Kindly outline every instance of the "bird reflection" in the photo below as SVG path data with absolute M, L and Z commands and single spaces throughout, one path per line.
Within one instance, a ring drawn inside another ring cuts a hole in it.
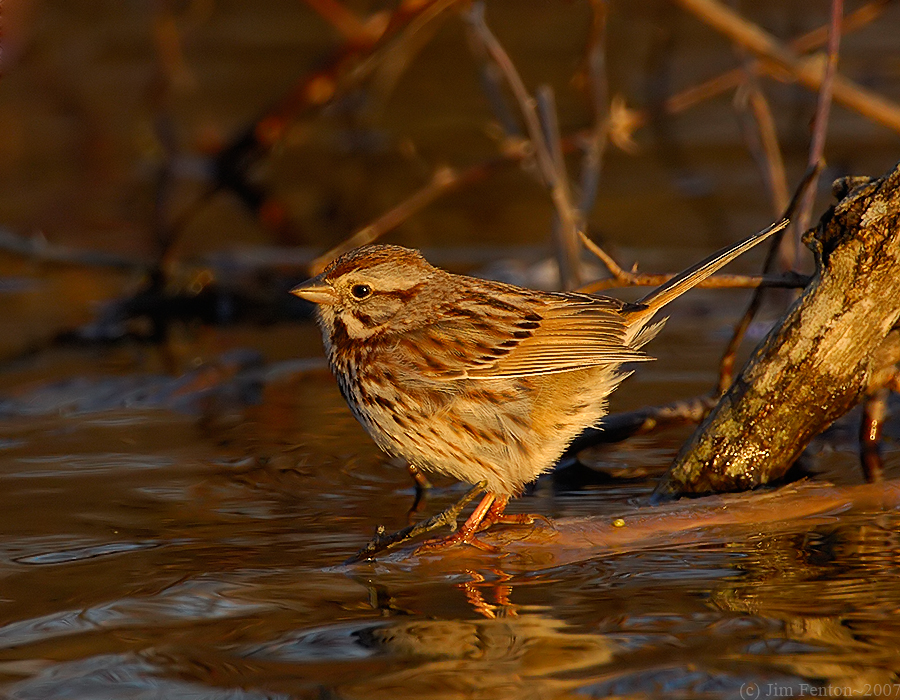
M 498 617 L 476 620 L 414 620 L 398 618 L 390 624 L 358 630 L 358 643 L 380 655 L 387 655 L 398 661 L 415 660 L 415 665 L 391 666 L 393 670 L 339 687 L 341 697 L 376 699 L 485 697 L 494 698 L 541 698 L 583 686 L 584 679 L 564 678 L 570 672 L 608 664 L 616 651 L 610 640 L 600 635 L 574 633 L 567 630 L 565 623 L 545 615 L 520 614 L 512 617 Z
M 510 602 L 512 586 L 507 583 L 512 577 L 508 574 L 495 570 L 494 572 L 499 582 L 492 582 L 488 583 L 486 578 L 479 572 L 467 570 L 471 580 L 456 585 L 465 593 L 466 599 L 476 612 L 488 619 L 495 619 L 499 617 L 511 617 L 517 614 L 516 609 Z M 488 588 L 492 593 L 494 604 L 487 603 L 482 588 Z
M 394 615 L 389 622 L 357 630 L 354 634 L 358 644 L 380 657 L 388 657 L 392 661 L 384 672 L 340 687 L 340 697 L 376 699 L 426 697 L 439 699 L 465 697 L 508 698 L 539 698 L 583 686 L 584 680 L 563 679 L 565 673 L 608 664 L 616 651 L 614 644 L 603 635 L 575 633 L 562 620 L 528 611 L 513 603 L 513 582 L 509 574 L 496 570 L 481 572 L 469 569 L 466 581 L 455 584 L 478 617 L 473 619 L 425 619 L 409 616 L 412 611 L 398 609 L 395 598 L 383 587 L 370 588 L 370 601 L 377 604 L 382 611 L 390 610 Z

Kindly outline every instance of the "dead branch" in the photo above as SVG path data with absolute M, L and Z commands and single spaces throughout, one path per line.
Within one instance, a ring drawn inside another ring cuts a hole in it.
M 585 293 L 595 293 L 605 289 L 638 286 L 659 286 L 674 277 L 675 273 L 640 273 L 626 270 L 619 265 L 613 257 L 581 232 L 580 236 L 584 246 L 600 260 L 608 270 L 611 276 L 582 286 L 578 291 Z M 750 288 L 765 287 L 788 288 L 803 288 L 809 283 L 809 277 L 796 273 L 790 272 L 779 275 L 752 275 L 718 274 L 710 277 L 696 286 L 707 288 Z
M 809 149 L 808 168 L 816 167 L 823 159 L 825 142 L 837 66 L 841 32 L 841 19 L 843 12 L 843 0 L 832 0 L 831 19 L 828 36 L 827 59 L 821 85 L 817 99 L 817 107 L 813 124 L 813 131 Z M 804 194 L 798 211 L 796 225 L 794 230 L 798 247 L 800 242 L 799 237 L 809 228 L 816 192 L 815 184 L 819 180 L 817 175 L 812 185 Z
M 745 82 L 745 67 L 739 67 L 722 73 L 699 84 L 688 88 L 668 98 L 663 105 L 664 111 L 669 114 L 678 114 L 696 105 L 730 90 L 736 89 Z M 841 33 L 845 35 L 867 25 L 879 17 L 885 8 L 893 0 L 874 0 L 843 17 L 841 23 Z M 787 43 L 790 50 L 799 54 L 813 51 L 825 45 L 828 40 L 829 24 L 817 28 Z M 647 122 L 650 117 L 641 111 L 635 115 L 639 120 L 637 127 Z
M 749 489 L 783 476 L 812 438 L 858 403 L 878 377 L 900 360 L 900 332 L 891 332 L 900 317 L 900 165 L 884 177 L 855 187 L 825 215 L 807 242 L 817 255 L 817 271 L 812 281 L 784 319 L 760 345 L 735 382 L 683 448 L 655 493 L 662 498 L 679 494 Z M 846 189 L 839 181 L 837 191 Z
M 731 385 L 736 354 L 751 323 L 761 307 L 764 288 L 760 285 L 755 291 L 743 315 L 736 324 L 731 337 L 720 362 L 717 392 L 719 396 Z M 784 218 L 790 218 L 794 214 L 803 196 L 812 185 L 821 167 L 821 161 L 808 169 L 784 212 Z M 782 248 L 780 238 L 775 238 L 769 248 L 763 267 L 763 274 L 768 273 L 774 265 Z M 779 233 L 775 235 L 779 237 L 783 235 Z
M 316 275 L 322 272 L 333 259 L 350 250 L 373 242 L 389 231 L 395 228 L 448 192 L 483 179 L 495 169 L 514 160 L 511 156 L 507 159 L 498 159 L 472 166 L 462 171 L 457 171 L 447 165 L 435 171 L 430 182 L 378 218 L 323 254 L 316 258 L 310 265 L 310 275 Z
M 825 65 L 815 57 L 803 58 L 780 42 L 772 35 L 716 0 L 675 0 L 685 9 L 736 43 L 748 49 L 762 60 L 762 67 L 776 79 L 783 79 L 784 72 L 804 86 L 818 92 L 825 78 Z M 836 73 L 833 84 L 833 96 L 835 101 L 852 110 L 895 131 L 900 132 L 900 106 Z
M 582 450 L 593 445 L 621 442 L 631 437 L 674 426 L 700 422 L 717 401 L 715 396 L 708 394 L 680 400 L 660 406 L 651 406 L 631 411 L 609 415 L 604 418 L 601 427 L 589 429 L 577 437 L 566 450 L 566 455 L 575 455 Z
M 748 147 L 761 172 L 772 201 L 775 215 L 779 214 L 785 210 L 789 203 L 790 197 L 783 157 L 778 139 L 774 116 L 769 101 L 752 73 L 748 72 L 745 86 L 735 97 L 734 102 L 740 117 L 746 111 L 751 117 L 756 129 L 745 124 L 745 120 L 741 119 Z M 785 269 L 793 268 L 793 264 L 786 264 Z
M 586 88 L 593 114 L 593 125 L 584 143 L 580 179 L 580 197 L 578 208 L 580 217 L 579 230 L 585 231 L 588 214 L 593 209 L 598 189 L 603 159 L 609 137 L 611 122 L 608 78 L 606 68 L 606 34 L 608 14 L 607 0 L 592 0 L 592 19 L 585 60 L 586 66 Z
M 483 2 L 474 2 L 468 14 L 468 18 L 474 36 L 505 78 L 522 114 L 534 153 L 535 162 L 542 178 L 549 190 L 559 222 L 555 237 L 561 282 L 565 288 L 571 289 L 580 285 L 578 234 L 580 217 L 573 203 L 565 165 L 562 159 L 563 148 L 557 122 L 554 99 L 549 87 L 541 89 L 537 101 L 529 94 L 512 60 L 488 27 L 485 20 Z

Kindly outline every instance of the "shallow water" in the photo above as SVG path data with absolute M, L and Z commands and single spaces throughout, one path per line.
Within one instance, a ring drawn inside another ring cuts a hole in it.
M 745 525 L 689 529 L 680 536 L 638 540 L 632 547 L 583 550 L 561 564 L 526 544 L 539 530 L 507 529 L 517 548 L 510 557 L 471 551 L 416 559 L 403 550 L 367 564 L 343 565 L 379 525 L 402 527 L 414 493 L 406 471 L 388 463 L 355 424 L 321 361 L 274 363 L 205 387 L 204 401 L 186 401 L 197 381 L 110 371 L 118 363 L 80 351 L 59 351 L 45 358 L 44 375 L 60 374 L 56 381 L 28 382 L 26 367 L 7 375 L 7 417 L 0 426 L 0 682 L 4 698 L 30 698 L 535 697 L 754 697 L 823 692 L 894 696 L 900 631 L 893 621 L 900 606 L 898 511 L 835 507 L 820 516 L 784 522 L 783 512 Z M 680 429 L 594 449 L 584 459 L 597 478 L 575 482 L 545 477 L 513 509 L 550 515 L 560 527 L 586 515 L 605 521 L 649 510 L 645 500 L 684 436 Z M 622 391 L 624 405 L 663 391 L 688 395 L 708 377 L 678 373 L 678 333 L 669 338 L 659 363 L 673 372 L 646 372 Z M 810 459 L 815 482 L 859 483 L 852 446 L 837 439 Z M 437 479 L 426 509 L 435 510 L 462 494 L 460 486 Z M 689 334 L 701 355 L 714 352 L 715 332 Z M 235 400 L 234 383 L 256 387 L 250 403 Z M 90 379 L 66 379 L 73 365 L 95 367 Z M 898 459 L 891 449 L 888 477 L 897 475 Z
M 643 698 L 900 697 L 900 550 L 896 479 L 900 478 L 897 419 L 887 425 L 885 499 L 851 497 L 860 482 L 853 417 L 813 444 L 804 459 L 807 483 L 724 499 L 697 499 L 659 512 L 646 499 L 691 429 L 685 426 L 586 450 L 575 468 L 544 477 L 510 510 L 543 514 L 556 524 L 503 530 L 506 556 L 466 549 L 417 558 L 402 550 L 365 564 L 343 565 L 383 524 L 389 531 L 406 526 L 415 491 L 405 469 L 386 458 L 353 420 L 324 364 L 318 333 L 310 323 L 176 324 L 166 345 L 53 341 L 103 315 L 107 302 L 135 292 L 139 274 L 101 266 L 54 265 L 3 252 L 0 271 L 0 696 L 16 700 L 336 698 Z M 336 32 L 299 2 L 45 3 L 6 0 L 5 7 L 32 11 L 4 25 L 4 71 L 0 105 L 0 229 L 55 244 L 146 258 L 155 248 L 156 180 L 165 152 L 160 123 L 176 132 L 172 217 L 207 184 L 205 156 L 337 50 Z M 286 210 L 294 228 L 274 233 L 229 194 L 213 197 L 184 231 L 173 257 L 201 268 L 217 255 L 233 260 L 267 259 L 278 272 L 287 245 L 317 254 L 413 194 L 442 165 L 464 168 L 496 158 L 499 146 L 461 21 L 450 19 L 401 76 L 362 109 L 349 98 L 322 114 L 303 113 L 260 168 Z M 727 94 L 673 119 L 662 128 L 637 130 L 635 154 L 608 148 L 589 230 L 628 266 L 637 259 L 643 270 L 673 271 L 770 222 L 772 209 Z M 389 234 L 388 241 L 426 247 L 468 269 L 489 263 L 486 274 L 529 274 L 529 284 L 549 283 L 551 202 L 529 173 L 511 166 L 440 199 Z M 644 108 L 659 89 L 675 92 L 735 63 L 732 47 L 667 2 L 610 3 L 609 90 Z M 719 354 L 747 293 L 699 291 L 673 305 L 669 325 L 649 349 L 660 361 L 642 366 L 611 399 L 619 412 L 700 394 L 713 385 Z M 487 14 L 530 86 L 553 84 L 565 132 L 590 124 L 586 101 L 572 86 L 587 31 L 588 4 L 493 1 Z M 816 216 L 829 202 L 828 180 L 844 173 L 880 175 L 897 161 L 897 135 L 836 106 Z M 840 70 L 889 98 L 900 101 L 896 55 L 900 8 L 895 2 L 876 25 L 844 38 Z M 813 97 L 794 86 L 766 80 L 792 181 L 804 170 Z M 757 2 L 743 8 L 780 36 L 799 34 L 823 22 L 826 4 Z M 466 487 L 436 477 L 420 518 L 457 500 Z M 211 268 L 239 277 L 252 264 Z M 621 537 L 599 537 L 622 518 Z

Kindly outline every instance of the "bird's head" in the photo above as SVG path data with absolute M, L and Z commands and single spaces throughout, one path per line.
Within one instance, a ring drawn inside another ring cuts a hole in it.
M 292 289 L 291 293 L 317 305 L 319 323 L 331 334 L 342 328 L 351 339 L 363 340 L 385 332 L 388 323 L 392 332 L 402 332 L 434 320 L 429 312 L 439 300 L 439 296 L 431 293 L 436 277 L 449 274 L 430 265 L 418 251 L 394 245 L 370 245 L 352 251 L 334 260 L 323 273 Z

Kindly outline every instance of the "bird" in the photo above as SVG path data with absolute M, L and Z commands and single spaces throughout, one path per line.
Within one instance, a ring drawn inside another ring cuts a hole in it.
M 666 320 L 652 321 L 659 310 L 734 259 L 789 224 L 784 219 L 690 267 L 632 304 L 612 297 L 564 291 L 541 291 L 448 272 L 429 263 L 419 251 L 395 245 L 374 244 L 355 249 L 333 260 L 322 273 L 293 288 L 291 293 L 314 304 L 329 364 L 351 412 L 381 449 L 418 469 L 437 472 L 483 487 L 484 495 L 464 524 L 451 535 L 424 543 L 419 552 L 463 544 L 489 549 L 476 535 L 493 524 L 533 522 L 534 516 L 505 514 L 507 503 L 540 475 L 550 470 L 574 438 L 587 428 L 598 425 L 607 412 L 607 397 L 630 373 L 621 366 L 654 359 L 641 348 L 656 335 Z

